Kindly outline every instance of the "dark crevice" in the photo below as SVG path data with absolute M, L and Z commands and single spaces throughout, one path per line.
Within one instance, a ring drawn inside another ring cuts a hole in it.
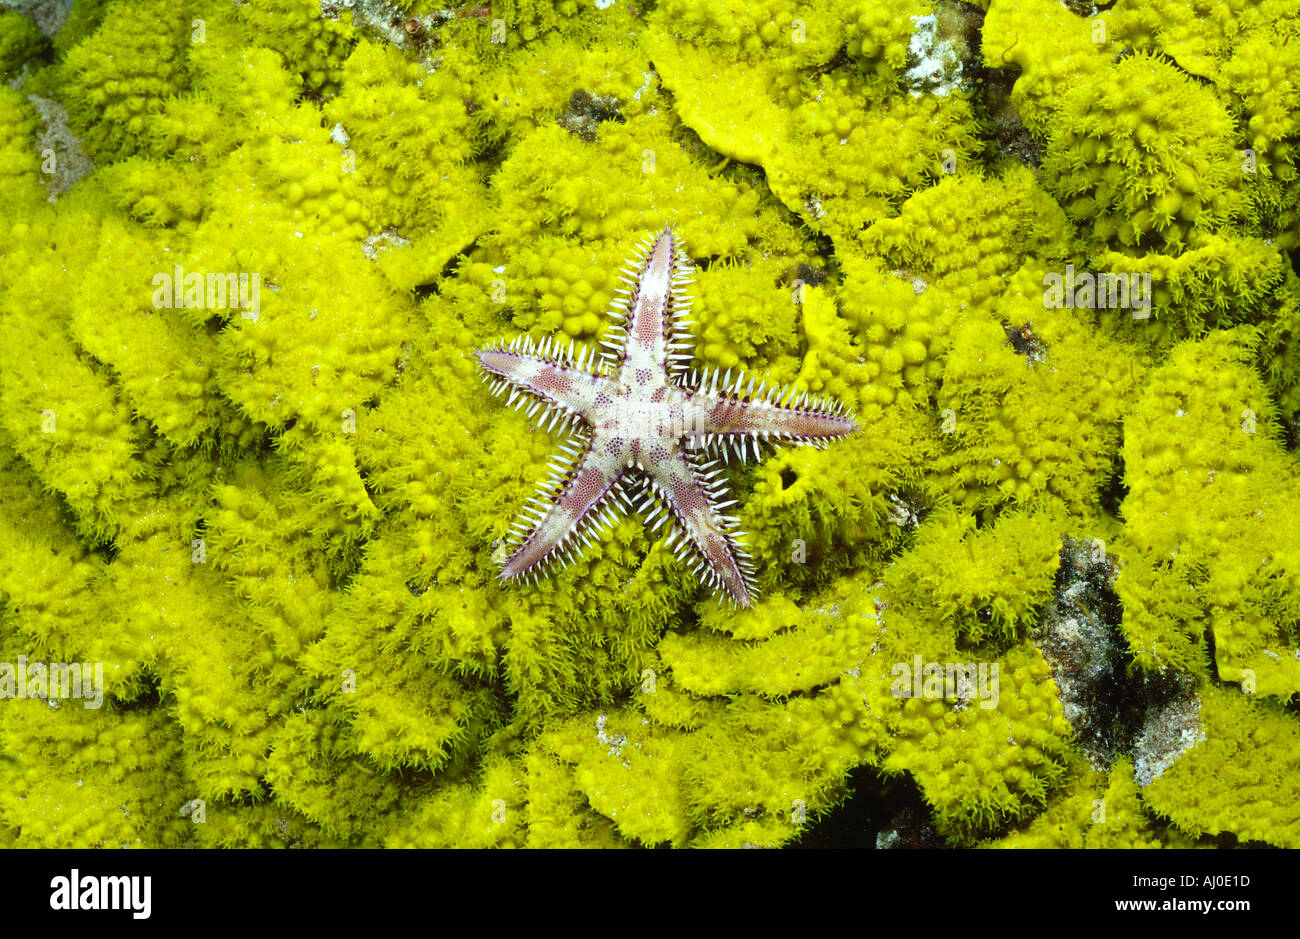
M 849 774 L 850 797 L 821 817 L 791 848 L 937 848 L 947 846 L 938 834 L 930 810 L 911 776 L 882 777 L 869 767 L 858 767 Z
M 1127 496 L 1129 491 L 1126 481 L 1126 475 L 1121 443 L 1117 450 L 1112 467 L 1111 474 L 1099 494 L 1099 502 L 1104 511 L 1115 518 L 1119 517 L 1123 503 Z
M 557 123 L 570 133 L 588 142 L 596 141 L 599 124 L 608 121 L 624 124 L 626 120 L 619 109 L 619 100 L 611 95 L 596 95 L 581 89 L 573 92 L 566 108 L 557 119 Z
M 1063 540 L 1053 600 L 1032 637 L 1051 667 L 1066 717 L 1073 729 L 1076 745 L 1097 768 L 1108 768 L 1121 756 L 1131 756 L 1141 765 L 1145 747 L 1149 761 L 1170 744 L 1160 739 L 1152 718 L 1192 697 L 1196 679 L 1173 668 L 1160 673 L 1132 666 L 1133 654 L 1120 628 L 1123 615 L 1121 602 L 1113 586 L 1119 565 L 1100 540 L 1085 541 L 1066 536 Z

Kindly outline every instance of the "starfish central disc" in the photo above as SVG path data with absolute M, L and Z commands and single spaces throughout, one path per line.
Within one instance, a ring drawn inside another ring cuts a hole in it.
M 755 380 L 707 370 L 690 372 L 689 300 L 685 288 L 694 270 L 678 236 L 670 228 L 646 241 L 623 274 L 627 284 L 611 313 L 618 321 L 599 356 L 546 341 L 538 346 L 525 337 L 474 353 L 492 389 L 539 418 L 538 427 L 564 426 L 575 438 L 511 531 L 510 552 L 500 573 L 505 582 L 533 576 L 554 560 L 566 561 L 616 520 L 622 509 L 648 510 L 657 528 L 671 520 L 670 546 L 716 589 L 744 608 L 751 605 L 756 594 L 751 567 L 734 518 L 721 513 L 728 506 L 719 467 L 728 456 L 756 456 L 763 440 L 820 445 L 853 432 L 857 424 L 837 406 L 785 389 L 755 388 Z

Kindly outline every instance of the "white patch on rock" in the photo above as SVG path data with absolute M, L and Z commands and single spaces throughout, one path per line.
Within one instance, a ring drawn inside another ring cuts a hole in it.
M 913 97 L 919 98 L 925 92 L 942 98 L 961 86 L 963 71 L 960 48 L 950 41 L 938 39 L 938 21 L 933 14 L 911 16 L 915 29 L 909 41 L 909 59 L 915 63 L 903 76 Z
M 607 719 L 605 713 L 599 713 L 596 719 L 596 733 L 598 742 L 603 746 L 609 747 L 609 752 L 611 756 L 621 757 L 623 748 L 627 743 L 626 735 L 620 734 L 607 734 L 606 729 L 606 723 Z
M 62 29 L 74 0 L 0 0 L 0 9 L 14 10 L 30 18 L 45 38 L 51 39 Z
M 362 251 L 368 259 L 375 260 L 382 251 L 405 247 L 411 244 L 410 240 L 390 230 L 368 235 L 362 242 Z
M 451 18 L 451 10 L 440 14 L 412 17 L 400 4 L 383 0 L 320 0 L 320 9 L 325 18 L 337 20 L 344 11 L 351 11 L 355 25 L 368 31 L 376 37 L 398 47 L 404 47 L 412 39 L 404 27 L 408 19 L 415 19 L 424 31 Z
M 51 99 L 29 94 L 28 99 L 42 123 L 42 129 L 37 136 L 35 148 L 43 164 L 46 150 L 53 150 L 55 171 L 51 174 L 41 172 L 49 193 L 49 201 L 53 202 L 93 169 L 93 161 L 82 151 L 79 139 L 72 132 L 68 126 L 68 114 L 61 104 Z
M 1177 697 L 1149 713 L 1137 737 L 1134 755 L 1135 779 L 1140 787 L 1145 787 L 1169 769 L 1181 755 L 1207 738 L 1200 717 L 1201 700 L 1199 696 Z

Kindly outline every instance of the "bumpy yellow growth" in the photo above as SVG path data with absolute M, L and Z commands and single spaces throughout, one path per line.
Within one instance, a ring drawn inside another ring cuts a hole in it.
M 797 841 L 868 776 L 907 775 L 948 844 L 1169 846 L 1217 837 L 1296 845 L 1293 780 L 1283 769 L 1300 731 L 1282 704 L 1300 689 L 1300 548 L 1291 532 L 1300 480 L 1283 434 L 1300 407 L 1300 285 L 1286 252 L 1296 246 L 1299 41 L 1293 0 L 1204 5 L 1198 0 L 1126 0 L 1091 18 L 1049 0 L 990 0 L 980 31 L 982 64 L 1016 81 L 1006 103 L 957 35 L 979 12 L 920 0 L 813 3 L 664 0 L 651 11 L 623 2 L 400 3 L 414 34 L 304 0 L 79 1 L 52 42 L 16 11 L 0 11 L 0 662 L 101 662 L 103 706 L 0 697 L 0 844 L 44 846 L 777 846 Z M 466 351 L 497 336 L 598 344 L 632 244 L 672 223 L 695 262 L 695 364 L 754 372 L 854 408 L 861 432 L 829 450 L 789 447 L 727 470 L 764 594 L 742 612 L 711 598 L 666 545 L 665 532 L 625 518 L 567 569 L 522 588 L 498 583 L 498 547 L 562 441 L 491 403 Z M 1131 664 L 1199 694 L 1194 741 L 1147 783 L 1124 755 L 1100 771 L 1080 756 L 1060 693 L 1074 678 L 1038 651 L 1040 617 L 1067 584 L 1059 559 L 1064 537 L 1106 536 Z M 1152 276 L 1148 313 L 1045 303 L 1045 281 L 1066 268 Z M 59 106 L 95 166 L 70 183 Z M 916 75 L 937 61 L 964 69 L 948 88 Z
M 1187 667 L 1204 659 L 1205 626 L 1213 638 L 1218 677 L 1254 694 L 1289 697 L 1300 689 L 1299 607 L 1296 592 L 1300 547 L 1293 526 L 1273 523 L 1298 511 L 1296 467 L 1279 442 L 1268 398 L 1259 378 L 1242 366 L 1248 335 L 1219 333 L 1203 341 L 1181 345 L 1152 378 L 1126 424 L 1124 456 L 1130 494 L 1125 503 L 1125 563 L 1117 585 L 1124 608 L 1124 628 L 1138 663 L 1146 668 Z

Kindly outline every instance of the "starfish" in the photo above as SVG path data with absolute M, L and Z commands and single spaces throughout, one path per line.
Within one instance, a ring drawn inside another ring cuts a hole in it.
M 626 287 L 618 292 L 609 315 L 618 320 L 598 353 L 547 339 L 539 344 L 524 336 L 474 352 L 493 394 L 509 393 L 508 403 L 527 410 L 529 418 L 541 412 L 537 427 L 567 429 L 574 437 L 551 466 L 552 473 L 513 526 L 500 576 L 504 582 L 532 579 L 553 560 L 568 563 L 618 519 L 623 509 L 647 512 L 657 531 L 670 517 L 674 527 L 666 543 L 704 579 L 740 607 L 750 607 L 756 596 L 752 565 L 735 518 L 721 513 L 736 500 L 726 500 L 721 464 L 729 456 L 758 458 L 760 441 L 786 441 L 823 446 L 858 429 L 842 407 L 790 389 L 755 387 L 755 379 L 711 369 L 690 370 L 689 299 L 685 289 L 694 269 L 671 225 L 653 239 L 647 238 L 621 275 Z

